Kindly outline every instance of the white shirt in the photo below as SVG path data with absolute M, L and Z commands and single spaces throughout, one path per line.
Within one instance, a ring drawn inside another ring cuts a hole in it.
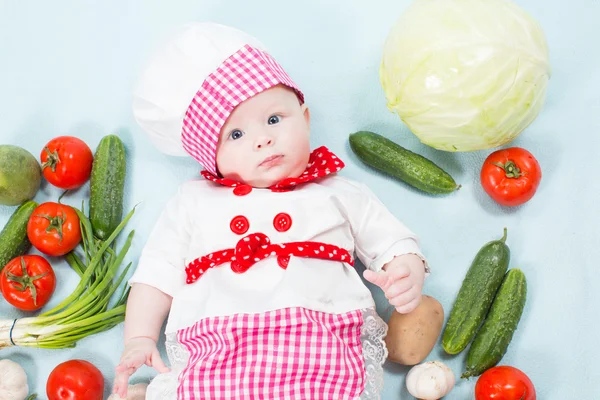
M 316 181 L 303 184 L 288 192 L 273 192 L 268 189 L 254 189 L 245 196 L 234 195 L 233 188 L 224 186 L 202 179 L 189 181 L 180 186 L 178 192 L 167 204 L 156 224 L 141 254 L 137 268 L 129 283 L 143 283 L 154 287 L 173 297 L 166 333 L 172 333 L 190 326 L 203 318 L 241 313 L 257 313 L 289 307 L 301 307 L 329 313 L 341 313 L 374 306 L 374 300 L 353 266 L 342 262 L 292 256 L 286 269 L 281 268 L 273 256 L 258 262 L 241 275 L 232 271 L 229 263 L 211 268 L 192 284 L 186 284 L 185 266 L 195 259 L 216 251 L 234 248 L 239 240 L 251 233 L 261 232 L 268 236 L 273 244 L 293 242 L 312 241 L 335 245 L 357 256 L 367 268 L 378 271 L 396 256 L 411 253 L 416 254 L 425 260 L 420 250 L 418 238 L 388 211 L 385 207 L 365 185 L 334 175 Z M 249 221 L 249 230 L 243 234 L 235 233 L 230 226 L 232 218 L 242 215 Z M 274 228 L 274 217 L 280 213 L 286 213 L 292 218 L 288 231 L 280 232 Z

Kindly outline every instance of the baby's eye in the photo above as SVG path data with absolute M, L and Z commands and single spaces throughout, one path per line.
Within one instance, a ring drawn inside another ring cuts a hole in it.
M 280 122 L 280 117 L 277 115 L 273 115 L 269 117 L 268 122 L 269 125 L 278 124 L 276 123 Z
M 245 134 L 241 130 L 233 130 L 230 134 L 230 138 L 234 140 L 236 140 L 240 138 Z

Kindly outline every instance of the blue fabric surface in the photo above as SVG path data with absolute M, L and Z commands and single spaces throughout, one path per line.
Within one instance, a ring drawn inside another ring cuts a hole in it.
M 198 175 L 199 166 L 191 159 L 164 156 L 153 147 L 131 116 L 131 91 L 141 67 L 158 41 L 177 24 L 193 20 L 210 20 L 238 27 L 258 37 L 304 91 L 312 116 L 312 146 L 326 145 L 347 162 L 341 174 L 367 183 L 396 216 L 419 235 L 433 271 L 423 291 L 439 299 L 448 314 L 464 276 L 476 252 L 487 241 L 501 237 L 503 227 L 508 227 L 508 242 L 512 252 L 511 267 L 521 268 L 528 278 L 529 292 L 523 318 L 502 364 L 517 366 L 531 376 L 541 400 L 599 399 L 594 385 L 600 378 L 593 362 L 598 355 L 599 307 L 597 263 L 600 258 L 598 227 L 600 220 L 598 209 L 600 159 L 596 152 L 600 145 L 600 78 L 599 29 L 600 2 L 593 0 L 558 1 L 522 0 L 515 2 L 536 18 L 547 35 L 553 72 L 544 109 L 531 126 L 512 144 L 530 149 L 543 167 L 543 180 L 536 196 L 524 206 L 508 209 L 497 206 L 483 191 L 479 182 L 480 165 L 492 150 L 455 154 L 438 151 L 421 144 L 386 107 L 377 75 L 383 42 L 396 17 L 408 6 L 410 0 L 281 2 L 273 0 L 237 1 L 180 0 L 168 1 L 153 0 L 85 2 L 81 1 L 19 2 L 5 0 L 0 5 L 0 143 L 20 145 L 37 156 L 47 140 L 60 135 L 79 136 L 94 149 L 103 135 L 117 132 L 124 140 L 128 153 L 125 209 L 140 203 L 129 227 L 137 231 L 128 259 L 136 260 L 159 212 L 180 183 Z M 412 150 L 425 155 L 447 170 L 463 188 L 447 197 L 430 197 L 364 167 L 348 148 L 348 133 L 364 129 L 376 131 Z M 122 347 L 123 325 L 83 340 L 74 349 L 60 350 L 9 348 L 0 350 L 0 358 L 10 358 L 26 367 L 31 389 L 45 399 L 45 383 L 51 370 L 60 362 L 75 358 L 89 359 L 103 371 L 108 396 Z M 404 383 L 406 368 L 387 362 L 383 399 L 410 399 Z M 78 279 L 65 262 L 52 258 L 59 284 L 50 304 L 55 305 L 72 291 Z M 427 360 L 442 359 L 458 376 L 463 371 L 465 354 L 454 357 L 445 356 L 439 342 Z M 472 399 L 475 381 L 461 380 L 447 399 Z M 62 191 L 45 183 L 35 198 L 37 202 L 56 200 Z M 372 287 L 381 315 L 387 319 L 391 311 L 380 291 Z M 76 206 L 90 194 L 87 185 L 64 200 Z M 4 301 L 0 302 L 1 319 L 23 316 Z M 144 366 L 131 381 L 144 382 L 156 373 Z M 1 206 L 0 223 L 4 224 L 15 208 Z

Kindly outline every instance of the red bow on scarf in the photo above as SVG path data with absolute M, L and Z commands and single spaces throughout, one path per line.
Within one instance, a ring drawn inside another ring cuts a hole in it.
M 305 171 L 297 178 L 287 178 L 270 187 L 271 191 L 280 192 L 293 190 L 297 185 L 311 181 L 328 175 L 337 172 L 342 169 L 345 165 L 341 159 L 340 159 L 323 145 L 313 151 L 310 156 L 308 165 Z M 209 180 L 226 186 L 235 187 L 242 186 L 243 184 L 234 180 L 223 178 L 219 178 L 204 169 L 201 173 L 203 177 Z
M 231 262 L 231 269 L 237 273 L 243 273 L 256 263 L 268 257 L 277 255 L 278 263 L 282 269 L 286 269 L 291 255 L 344 262 L 353 266 L 354 262 L 348 251 L 337 246 L 318 242 L 295 242 L 276 244 L 271 244 L 270 240 L 264 233 L 253 233 L 239 240 L 235 248 L 217 251 L 195 260 L 188 264 L 185 270 L 187 276 L 186 283 L 192 284 L 205 273 L 207 269 L 218 266 L 227 262 Z

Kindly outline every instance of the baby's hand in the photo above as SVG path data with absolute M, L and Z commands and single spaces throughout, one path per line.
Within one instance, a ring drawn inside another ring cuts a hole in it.
M 112 393 L 118 394 L 122 398 L 126 398 L 129 377 L 141 366 L 145 364 L 154 368 L 160 373 L 164 373 L 169 372 L 169 368 L 165 364 L 161 358 L 155 341 L 148 337 L 133 337 L 126 344 L 119 364 L 116 368 L 116 374 Z
M 363 275 L 366 280 L 380 287 L 384 292 L 386 297 L 391 305 L 394 306 L 397 312 L 405 314 L 410 312 L 416 308 L 421 302 L 421 293 L 425 276 L 425 268 L 422 259 L 416 255 L 412 254 L 407 254 L 398 256 L 384 266 L 381 272 L 376 272 L 369 270 L 365 270 Z

